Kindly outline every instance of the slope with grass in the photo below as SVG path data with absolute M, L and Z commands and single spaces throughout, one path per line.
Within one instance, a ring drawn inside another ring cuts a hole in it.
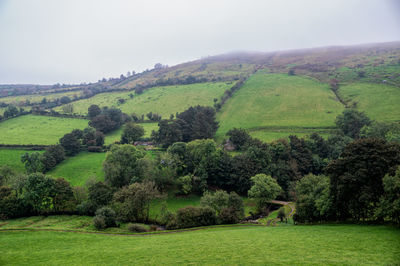
M 345 99 L 345 100 L 350 102 L 349 104 L 355 103 L 358 110 L 363 111 L 372 119 L 379 121 L 390 122 L 400 121 L 400 88 L 384 84 L 362 83 L 353 83 L 339 87 L 339 95 Z
M 100 181 L 104 180 L 104 173 L 102 169 L 102 164 L 105 159 L 106 153 L 96 153 L 82 152 L 77 155 L 73 157 L 68 158 L 62 162 L 49 172 L 47 174 L 52 176 L 56 178 L 58 177 L 62 177 L 68 181 L 73 186 L 80 186 L 84 185 L 89 178 L 93 178 Z
M 117 264 L 211 264 L 215 265 L 274 264 L 357 265 L 363 264 L 380 265 L 393 265 L 398 264 L 400 257 L 400 229 L 381 226 L 338 225 L 320 225 L 316 226 L 283 226 L 273 227 L 257 226 L 206 228 L 202 230 L 179 233 L 163 234 L 147 236 L 130 236 L 74 233 L 68 232 L 34 231 L 0 231 L 0 264 L 17 265 L 25 264 L 34 265 L 51 265 L 68 263 L 70 265 Z
M 83 119 L 65 118 L 43 116 L 31 115 L 22 116 L 7 120 L 0 123 L 0 144 L 27 145 L 49 145 L 56 144 L 63 135 L 70 132 L 74 129 L 83 129 L 88 126 L 88 121 Z
M 253 75 L 248 79 L 240 90 L 230 99 L 226 103 L 218 114 L 218 119 L 220 122 L 220 127 L 217 133 L 217 137 L 221 137 L 229 130 L 235 127 L 239 127 L 255 131 L 276 132 L 281 130 L 296 133 L 296 128 L 301 132 L 303 128 L 328 129 L 334 126 L 335 117 L 342 112 L 344 108 L 327 85 L 310 78 L 297 76 L 290 76 L 286 74 L 270 74 L 266 70 L 262 70 Z
M 132 92 L 105 93 L 99 94 L 91 98 L 77 101 L 72 103 L 74 107 L 74 112 L 78 114 L 87 114 L 88 107 L 93 104 L 99 105 L 100 107 L 107 106 L 112 106 L 117 107 L 127 114 L 135 113 L 138 115 L 145 115 L 150 112 L 161 114 L 163 118 L 169 118 L 171 114 L 175 115 L 178 112 L 182 112 L 191 106 L 200 105 L 211 106 L 214 104 L 213 99 L 215 98 L 219 99 L 223 92 L 233 86 L 233 82 L 220 82 L 218 83 L 201 83 L 186 85 L 156 87 L 146 90 L 142 94 L 137 95 Z M 124 99 L 126 103 L 120 104 L 118 99 Z M 62 107 L 58 107 L 54 110 L 62 112 Z M 132 94 L 133 98 L 129 95 Z
M 24 173 L 25 171 L 24 165 L 21 161 L 21 156 L 25 154 L 26 153 L 31 153 L 35 151 L 22 150 L 16 149 L 2 149 L 1 147 L 0 152 L 0 167 L 6 165 L 10 166 L 13 170 L 17 172 Z M 43 151 L 38 151 L 41 152 Z

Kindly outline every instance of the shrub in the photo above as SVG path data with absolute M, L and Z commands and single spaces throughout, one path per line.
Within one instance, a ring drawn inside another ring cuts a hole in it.
M 212 208 L 208 207 L 198 207 L 188 206 L 178 210 L 174 221 L 172 221 L 176 223 L 176 228 L 186 228 L 200 226 L 204 226 L 216 224 L 216 216 L 215 212 Z M 171 224 L 169 222 L 169 228 L 171 228 Z
M 279 209 L 277 217 L 278 218 L 281 220 L 282 223 L 284 221 L 282 220 L 286 218 L 286 214 L 284 209 L 283 207 Z
M 147 229 L 143 226 L 139 224 L 130 224 L 132 223 L 128 224 L 128 226 L 127 226 L 129 231 L 132 232 L 147 232 Z
M 113 210 L 109 207 L 102 207 L 96 211 L 96 215 L 94 221 L 99 219 L 102 218 L 103 218 L 106 228 L 116 226 L 115 219 L 115 215 L 116 217 L 115 211 Z M 96 220 L 96 217 L 100 217 L 98 218 Z
M 106 225 L 105 218 L 101 216 L 95 216 L 93 219 L 93 223 L 96 229 L 101 230 L 105 229 L 107 227 Z
M 102 152 L 102 147 L 98 146 L 88 146 L 87 149 L 88 152 Z
M 226 207 L 221 210 L 218 216 L 218 218 L 221 224 L 232 224 L 239 223 L 240 221 L 240 215 L 238 215 L 238 211 L 234 208 L 230 207 Z

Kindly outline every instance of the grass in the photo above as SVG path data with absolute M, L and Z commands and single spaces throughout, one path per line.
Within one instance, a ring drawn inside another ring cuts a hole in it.
M 10 166 L 13 170 L 22 173 L 26 172 L 25 171 L 24 165 L 21 161 L 21 156 L 25 154 L 26 152 L 31 153 L 35 151 L 22 150 L 16 149 L 0 149 L 0 166 L 6 165 Z
M 120 128 L 109 133 L 105 136 L 105 145 L 109 145 L 112 144 L 117 141 L 120 141 L 123 129 L 123 127 Z M 156 123 L 140 123 L 140 124 L 144 129 L 145 132 L 143 137 L 145 138 L 149 138 L 151 135 L 152 130 L 158 131 L 158 122 Z
M 351 102 L 357 102 L 357 110 L 364 111 L 371 119 L 389 122 L 400 121 L 400 88 L 388 85 L 382 84 L 354 83 L 346 85 L 340 87 L 339 94 L 345 99 Z
M 325 128 L 334 126 L 335 117 L 342 112 L 344 108 L 342 104 L 337 100 L 327 84 L 324 84 L 310 78 L 297 76 L 290 76 L 286 74 L 268 74 L 264 71 L 260 71 L 250 77 L 239 91 L 232 96 L 222 108 L 218 115 L 218 119 L 220 122 L 220 127 L 217 132 L 217 138 L 221 137 L 229 130 L 235 127 L 239 127 L 249 129 L 256 129 L 262 127 L 286 128 L 295 127 L 314 127 Z
M 96 153 L 82 152 L 77 155 L 73 157 L 68 158 L 62 162 L 49 172 L 47 174 L 57 178 L 58 177 L 62 177 L 69 182 L 73 186 L 80 186 L 84 185 L 89 178 L 94 178 L 98 180 L 104 180 L 104 173 L 102 170 L 102 164 L 105 159 L 106 153 Z
M 109 264 L 115 265 L 126 264 L 147 265 L 174 264 L 251 265 L 282 264 L 289 265 L 293 264 L 298 265 L 310 264 L 321 265 L 358 265 L 362 264 L 381 265 L 394 265 L 400 262 L 400 229 L 382 226 L 340 225 L 319 225 L 317 226 L 298 226 L 266 227 L 262 226 L 248 227 L 223 227 L 187 232 L 136 237 L 132 236 L 115 236 L 92 234 L 40 231 L 6 231 L 0 232 L 0 265 L 66 265 L 78 265 Z
M 74 128 L 83 129 L 88 126 L 88 121 L 83 119 L 65 118 L 31 115 L 26 115 L 4 121 L 0 123 L 0 144 L 29 145 L 29 144 L 38 145 L 50 145 L 58 143 L 58 140 L 65 134 L 71 132 Z
M 79 96 L 80 96 L 81 92 L 82 91 L 72 91 L 70 92 L 52 93 L 36 94 L 24 95 L 14 96 L 4 97 L 0 99 L 0 101 L 5 103 L 12 104 L 19 106 L 23 106 L 25 105 L 27 100 L 31 103 L 40 103 L 45 97 L 48 102 L 49 100 L 53 101 L 58 98 L 60 98 L 64 96 L 68 96 L 72 101 L 74 95 Z
M 201 83 L 195 84 L 174 86 L 156 87 L 146 90 L 141 95 L 134 95 L 132 99 L 130 98 L 129 94 L 134 94 L 134 92 L 125 92 L 103 93 L 87 99 L 77 101 L 72 103 L 74 107 L 74 112 L 80 114 L 87 114 L 88 107 L 93 104 L 97 104 L 101 107 L 106 106 L 114 106 L 119 108 L 124 112 L 129 114 L 134 113 L 138 115 L 146 114 L 150 112 L 161 114 L 163 118 L 169 118 L 171 114 L 175 115 L 178 112 L 182 112 L 191 106 L 200 105 L 212 106 L 214 104 L 213 99 L 218 98 L 223 94 L 225 90 L 231 87 L 233 83 L 221 83 Z M 124 99 L 127 101 L 122 104 L 118 104 L 118 99 Z M 56 110 L 62 112 L 61 107 L 57 107 Z

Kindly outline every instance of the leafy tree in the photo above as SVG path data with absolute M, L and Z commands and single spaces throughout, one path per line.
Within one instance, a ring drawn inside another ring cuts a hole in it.
M 342 130 L 344 134 L 352 138 L 359 138 L 359 134 L 362 127 L 368 125 L 366 126 L 370 125 L 371 121 L 363 112 L 360 112 L 354 109 L 347 109 L 343 111 L 343 113 L 338 116 L 337 117 L 335 122 L 338 127 Z
M 56 178 L 54 184 L 54 194 L 53 203 L 54 211 L 57 212 L 71 212 L 75 210 L 75 201 L 73 191 L 71 186 L 69 182 L 62 178 Z
M 276 180 L 271 177 L 264 174 L 258 174 L 250 178 L 253 184 L 248 193 L 248 197 L 256 199 L 257 204 L 257 208 L 259 212 L 263 212 L 268 205 L 269 205 L 271 200 L 275 199 L 281 192 L 281 188 L 278 184 Z
M 132 144 L 136 141 L 140 139 L 144 134 L 144 130 L 142 126 L 131 122 L 129 122 L 125 124 L 122 134 L 121 139 L 121 143 L 124 144 Z
M 94 218 L 94 224 L 97 229 L 103 229 L 116 226 L 115 217 L 116 219 L 116 214 L 114 210 L 109 207 L 107 207 L 106 206 L 98 209 L 95 214 L 97 215 Z
M 34 152 L 30 154 L 29 153 L 25 153 L 25 154 L 21 156 L 21 162 L 25 164 L 25 168 L 28 173 L 43 172 L 45 171 L 45 167 L 43 164 L 42 155 L 38 152 Z
M 88 109 L 88 115 L 90 119 L 92 119 L 97 116 L 101 114 L 101 110 L 99 106 L 97 105 L 91 105 Z
M 117 127 L 117 123 L 110 118 L 109 116 L 102 114 L 95 116 L 90 122 L 89 120 L 89 126 L 93 127 L 98 130 L 104 133 L 110 132 L 111 131 Z
M 110 150 L 107 154 L 106 158 L 103 164 L 103 168 L 105 173 L 105 178 L 106 182 L 112 186 L 117 187 L 122 187 L 129 184 L 132 178 L 138 175 L 137 160 L 144 157 L 144 153 L 135 147 L 131 145 L 123 144 L 125 145 L 112 145 Z
M 79 153 L 81 145 L 80 141 L 77 139 L 75 135 L 71 133 L 67 133 L 59 140 L 60 144 L 64 149 L 67 156 L 73 156 L 78 153 Z
M 149 217 L 150 204 L 154 200 L 161 197 L 161 195 L 156 187 L 154 182 L 145 182 L 141 183 L 135 183 L 128 186 L 124 187 L 115 193 L 113 198 L 114 206 L 117 211 L 118 216 L 121 221 L 148 221 Z
M 336 213 L 337 219 L 344 220 L 347 218 L 352 218 L 358 220 L 372 217 L 374 209 L 384 192 L 382 178 L 387 174 L 393 175 L 398 164 L 400 164 L 400 147 L 398 144 L 388 143 L 383 140 L 375 139 L 361 139 L 351 143 L 347 146 L 339 159 L 333 161 L 328 165 L 326 170 L 330 178 L 330 189 L 332 196 L 333 207 Z
M 74 110 L 73 105 L 71 104 L 67 104 L 62 106 L 62 111 L 67 114 L 72 114 Z
M 379 122 L 373 121 L 369 126 L 365 126 L 361 129 L 360 133 L 360 137 L 363 138 L 377 138 L 384 139 L 387 141 L 392 142 L 396 142 L 400 143 L 400 124 L 398 123 L 391 123 Z
M 227 136 L 229 136 L 229 140 L 230 140 L 237 150 L 241 150 L 248 144 L 251 139 L 251 137 L 245 129 L 237 128 L 235 128 L 228 131 Z
M 296 184 L 296 194 L 297 198 L 296 203 L 296 208 L 297 220 L 301 222 L 313 222 L 325 220 L 329 218 L 330 213 L 331 203 L 329 191 L 329 178 L 325 176 L 318 176 L 310 174 L 300 179 Z
M 10 166 L 6 165 L 2 165 L 1 167 L 0 165 L 0 186 L 5 185 L 11 178 L 12 177 L 16 175 L 16 173 Z
M 32 206 L 34 212 L 39 215 L 48 213 L 52 211 L 53 205 L 53 199 L 55 195 L 55 182 L 53 178 L 44 175 L 40 173 L 33 173 L 28 176 L 26 183 L 24 187 L 25 190 L 23 194 L 23 198 L 26 203 Z
M 11 104 L 11 105 L 8 106 L 5 110 L 3 114 L 5 118 L 13 117 L 14 116 L 18 115 L 19 112 L 17 107 Z
M 53 157 L 56 163 L 57 164 L 61 162 L 65 159 L 65 153 L 64 148 L 60 145 L 52 145 L 45 148 L 45 155 L 46 153 L 48 154 L 52 157 Z
M 384 193 L 380 200 L 375 212 L 374 216 L 379 220 L 383 220 L 388 217 L 394 223 L 400 224 L 400 167 L 398 167 L 395 175 L 393 176 L 386 174 L 383 180 Z
M 72 101 L 71 100 L 68 96 L 62 96 L 60 99 L 61 104 L 67 104 Z

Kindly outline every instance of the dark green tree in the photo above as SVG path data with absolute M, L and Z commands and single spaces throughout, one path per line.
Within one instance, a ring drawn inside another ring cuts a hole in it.
M 142 126 L 141 125 L 130 122 L 127 122 L 124 127 L 123 130 L 121 137 L 121 143 L 124 144 L 133 144 L 134 142 L 139 140 L 144 134 L 144 130 Z
M 75 135 L 71 133 L 67 133 L 59 140 L 60 144 L 64 149 L 67 156 L 73 156 L 78 153 L 79 153 L 81 145 L 80 141 L 77 139 Z
M 335 122 L 338 127 L 342 130 L 344 134 L 352 138 L 359 138 L 359 134 L 362 127 L 370 125 L 371 121 L 363 112 L 360 112 L 354 109 L 347 109 L 343 111 L 343 113 L 338 116 L 337 117 Z

